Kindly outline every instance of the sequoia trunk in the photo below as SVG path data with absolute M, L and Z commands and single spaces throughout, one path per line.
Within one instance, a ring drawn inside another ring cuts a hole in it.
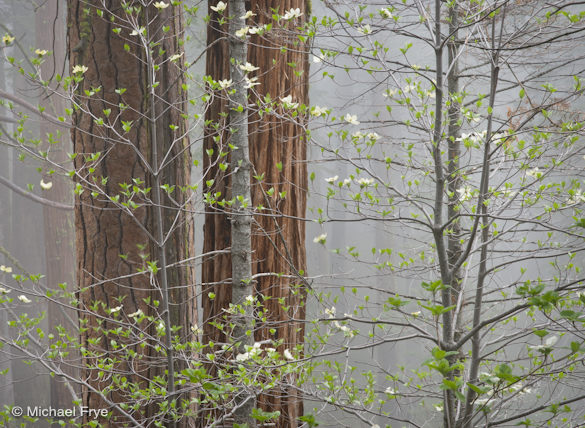
M 186 132 L 186 95 L 182 87 L 182 18 L 180 6 L 159 10 L 153 7 L 131 9 L 132 2 L 107 0 L 102 11 L 79 0 L 69 0 L 68 37 L 71 75 L 84 75 L 76 91 L 72 137 L 74 146 L 77 189 L 75 216 L 81 333 L 81 341 L 84 348 L 83 405 L 93 409 L 110 408 L 118 402 L 108 426 L 117 426 L 130 420 L 146 425 L 154 417 L 172 427 L 176 423 L 155 415 L 161 400 L 175 400 L 177 396 L 165 397 L 164 390 L 172 394 L 175 384 L 161 380 L 183 366 L 173 356 L 169 335 L 171 325 L 179 326 L 181 341 L 190 340 L 191 326 L 196 318 L 192 267 L 176 263 L 193 256 L 193 230 L 188 187 L 191 161 Z M 122 378 L 142 388 L 149 388 L 153 396 L 131 394 Z M 112 364 L 105 375 L 99 373 L 98 365 Z M 139 22 L 138 32 L 133 34 L 128 22 Z M 115 331 L 118 327 L 131 332 L 127 336 Z M 154 317 L 153 321 L 141 318 L 140 313 Z M 162 210 L 162 219 L 157 221 L 157 209 Z M 168 191 L 160 194 L 165 184 Z M 187 426 L 184 420 L 177 425 Z
M 252 112 L 249 117 L 248 133 L 252 175 L 263 180 L 252 179 L 251 191 L 253 207 L 264 206 L 263 215 L 254 216 L 252 232 L 252 273 L 275 274 L 256 277 L 255 292 L 271 298 L 263 303 L 267 313 L 267 321 L 255 330 L 255 340 L 278 339 L 284 340 L 280 350 L 297 348 L 302 352 L 305 314 L 303 276 L 306 262 L 304 217 L 305 213 L 307 181 L 306 166 L 305 118 L 301 115 L 294 117 L 279 108 L 278 113 L 268 113 L 261 116 Z M 276 8 L 281 15 L 292 8 L 299 8 L 302 15 L 301 19 L 260 35 L 249 36 L 248 61 L 260 69 L 248 76 L 258 78 L 259 85 L 250 90 L 250 105 L 263 100 L 268 95 L 280 105 L 279 99 L 290 95 L 295 103 L 308 104 L 308 63 L 305 45 L 299 41 L 294 30 L 307 16 L 307 2 L 298 0 L 289 0 L 281 2 L 252 0 L 245 8 L 256 14 L 248 25 L 259 26 L 273 22 L 271 8 Z M 204 262 L 202 280 L 206 287 L 203 293 L 204 340 L 222 343 L 226 341 L 225 335 L 209 322 L 222 320 L 222 310 L 228 306 L 232 299 L 230 284 L 231 277 L 229 255 L 208 257 Z M 225 146 L 226 125 L 226 99 L 216 98 L 208 109 L 206 118 L 215 124 L 207 129 L 205 149 L 213 149 L 213 156 L 205 157 L 206 183 L 213 183 L 206 191 L 231 197 L 230 180 L 216 165 L 220 155 L 229 150 Z M 258 405 L 265 410 L 282 412 L 277 427 L 295 427 L 303 411 L 302 400 L 294 386 L 295 379 L 283 380 L 282 387 L 258 398 Z M 216 80 L 229 79 L 229 66 L 228 43 L 220 37 L 227 32 L 227 24 L 220 26 L 215 12 L 209 8 L 211 19 L 208 28 L 208 49 L 206 74 Z M 204 252 L 229 249 L 230 245 L 230 221 L 218 207 L 206 206 Z M 215 295 L 214 299 L 208 298 L 210 292 Z

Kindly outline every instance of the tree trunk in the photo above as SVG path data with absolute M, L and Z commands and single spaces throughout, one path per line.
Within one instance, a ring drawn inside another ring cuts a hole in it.
M 124 410 L 117 405 L 108 426 L 121 426 L 122 421 L 145 425 L 155 419 L 173 427 L 177 425 L 168 417 L 156 416 L 161 400 L 173 401 L 179 398 L 174 392 L 173 374 L 183 367 L 171 346 L 171 324 L 181 327 L 176 333 L 182 341 L 191 340 L 191 327 L 196 317 L 193 268 L 188 263 L 175 265 L 194 255 L 190 192 L 188 187 L 191 161 L 186 132 L 186 95 L 182 87 L 182 16 L 180 7 L 124 9 L 122 1 L 106 0 L 102 18 L 95 7 L 79 0 L 69 0 L 68 35 L 71 76 L 77 66 L 87 66 L 81 82 L 76 93 L 72 136 L 75 152 L 76 182 L 85 189 L 77 194 L 75 215 L 80 316 L 82 329 L 81 339 L 84 349 L 83 404 L 91 409 L 110 408 L 114 402 L 130 405 Z M 152 395 L 137 398 L 116 383 L 123 376 L 141 388 L 150 387 Z M 97 364 L 110 358 L 117 376 L 99 376 Z M 132 331 L 126 339 L 111 331 L 121 326 Z M 132 34 L 124 18 L 138 22 L 138 34 Z M 137 310 L 155 319 L 137 321 Z M 122 192 L 128 184 L 135 207 L 128 204 L 131 198 Z M 94 96 L 88 97 L 85 91 L 101 88 Z M 109 387 L 113 388 L 104 395 L 96 391 Z M 100 126 L 98 118 L 102 118 L 108 126 Z M 120 33 L 113 31 L 118 27 L 125 27 Z M 188 426 L 184 418 L 178 425 Z M 91 154 L 99 153 L 99 157 L 90 159 Z M 168 194 L 160 188 L 167 184 Z M 144 46 L 154 46 L 150 52 Z
M 60 284 L 66 283 L 70 292 L 75 283 L 74 238 L 73 213 L 43 205 L 44 235 L 44 246 L 46 262 L 47 287 L 55 293 L 52 298 L 59 302 L 48 302 L 48 319 L 50 331 L 58 337 L 60 329 L 74 336 L 73 332 L 77 330 L 77 315 L 73 309 L 66 309 L 68 301 L 60 298 Z M 46 80 L 53 79 L 56 74 L 62 74 L 65 68 L 64 11 L 57 0 L 51 0 L 45 2 L 35 10 L 37 47 L 54 53 L 41 64 L 42 77 Z M 40 127 L 40 136 L 49 140 L 49 134 L 56 143 L 45 142 L 42 149 L 50 153 L 50 160 L 66 167 L 70 167 L 70 160 L 66 153 L 71 151 L 68 135 L 62 134 L 63 130 L 48 121 L 42 121 Z M 44 195 L 47 199 L 67 205 L 72 204 L 72 187 L 70 181 L 64 178 L 61 173 L 49 174 L 45 173 L 43 180 L 52 183 L 52 188 Z M 73 400 L 70 388 L 72 384 L 60 376 L 54 376 L 50 383 L 52 408 L 70 408 Z M 41 93 L 39 104 L 56 117 L 61 116 L 65 109 L 63 95 L 51 96 L 58 89 L 52 84 Z M 56 361 L 56 365 L 65 373 L 76 378 L 78 375 L 76 370 L 78 353 L 73 349 L 67 349 L 67 356 L 61 361 Z M 45 172 L 52 169 L 50 165 L 46 165 Z
M 263 215 L 255 215 L 252 233 L 252 274 L 272 273 L 276 275 L 258 277 L 255 286 L 257 293 L 271 297 L 264 303 L 268 320 L 255 330 L 255 340 L 282 339 L 281 352 L 286 349 L 302 351 L 305 309 L 304 303 L 305 289 L 300 286 L 306 263 L 304 221 L 295 219 L 305 217 L 307 180 L 306 169 L 306 146 L 304 130 L 305 116 L 286 117 L 291 112 L 279 110 L 277 114 L 250 114 L 248 128 L 252 176 L 263 176 L 262 182 L 252 178 L 252 202 L 254 207 L 264 205 Z M 247 3 L 247 8 L 256 14 L 248 25 L 258 26 L 272 22 L 271 8 L 277 8 L 282 16 L 290 8 L 299 8 L 303 15 L 298 19 L 264 34 L 250 36 L 247 61 L 261 69 L 248 75 L 258 78 L 259 85 L 250 90 L 250 103 L 263 102 L 265 94 L 280 103 L 280 98 L 290 95 L 295 103 L 308 104 L 308 61 L 305 47 L 294 34 L 294 28 L 306 19 L 307 5 L 305 1 L 294 0 L 275 2 L 254 0 Z M 208 341 L 225 342 L 226 338 L 210 321 L 222 321 L 222 309 L 227 308 L 232 299 L 230 286 L 229 255 L 214 256 L 204 260 L 202 282 L 208 285 L 203 293 L 204 338 Z M 225 140 L 226 118 L 219 113 L 227 111 L 225 99 L 216 98 L 208 110 L 206 118 L 220 125 L 207 128 L 205 148 L 214 150 L 212 157 L 205 157 L 204 168 L 207 173 L 206 181 L 215 180 L 206 191 L 230 196 L 230 181 L 216 165 L 220 151 L 227 151 Z M 303 411 L 302 400 L 294 387 L 295 379 L 282 379 L 284 386 L 258 398 L 259 407 L 269 411 L 281 411 L 278 427 L 296 426 Z M 208 39 L 207 74 L 218 80 L 229 78 L 229 63 L 228 46 L 226 40 L 218 41 L 228 29 L 219 27 L 216 13 L 210 9 L 211 20 L 208 27 Z M 230 222 L 217 205 L 206 206 L 204 252 L 230 248 Z M 208 298 L 210 291 L 216 295 L 213 300 Z M 266 192 L 273 187 L 274 191 L 270 197 Z M 269 333 L 271 328 L 276 329 L 274 334 Z

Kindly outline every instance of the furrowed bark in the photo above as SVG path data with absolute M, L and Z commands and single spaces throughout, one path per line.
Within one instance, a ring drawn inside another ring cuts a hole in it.
M 252 178 L 251 193 L 254 207 L 264 205 L 263 216 L 255 216 L 252 228 L 252 273 L 271 273 L 298 276 L 298 280 L 274 276 L 258 277 L 254 291 L 271 298 L 263 304 L 268 318 L 266 324 L 256 324 L 255 341 L 282 339 L 283 343 L 279 350 L 300 348 L 301 354 L 304 331 L 305 299 L 302 276 L 306 266 L 306 257 L 304 244 L 305 230 L 304 222 L 282 217 L 281 214 L 302 218 L 305 214 L 307 181 L 304 130 L 306 117 L 299 115 L 292 117 L 290 110 L 260 115 L 250 110 L 248 127 L 250 155 L 254 176 L 264 176 L 262 181 Z M 300 26 L 308 13 L 306 1 L 290 0 L 278 3 L 254 0 L 246 7 L 256 14 L 246 25 L 257 26 L 273 22 L 270 7 L 278 7 L 281 14 L 293 8 L 299 8 L 303 15 L 283 28 L 250 37 L 247 61 L 261 69 L 248 75 L 257 78 L 259 84 L 250 91 L 250 103 L 263 102 L 266 95 L 280 104 L 279 98 L 291 95 L 293 102 L 308 104 L 308 64 L 306 48 L 295 35 L 295 27 Z M 203 265 L 203 283 L 207 285 L 203 294 L 204 326 L 204 341 L 225 342 L 226 338 L 210 321 L 225 322 L 222 311 L 231 301 L 231 291 L 227 283 L 231 277 L 229 255 L 215 255 L 206 259 Z M 231 178 L 223 174 L 216 164 L 222 150 L 227 151 L 225 130 L 230 121 L 220 113 L 226 112 L 226 98 L 215 96 L 205 117 L 215 123 L 206 130 L 205 149 L 214 149 L 212 157 L 204 156 L 204 168 L 207 174 L 206 180 L 214 179 L 213 183 L 206 191 L 230 195 Z M 298 419 L 303 413 L 302 399 L 294 386 L 296 378 L 283 379 L 286 386 L 271 391 L 258 397 L 258 406 L 267 411 L 281 411 L 281 416 L 276 425 L 282 427 L 297 426 Z M 207 74 L 217 80 L 229 79 L 228 44 L 222 37 L 227 33 L 227 25 L 219 26 L 217 13 L 210 9 L 211 20 L 208 27 L 208 39 Z M 219 206 L 206 206 L 204 252 L 229 248 L 231 244 L 229 221 Z M 275 190 L 271 197 L 266 194 L 272 186 Z M 285 198 L 278 197 L 280 192 L 287 193 Z M 214 293 L 214 299 L 207 298 L 210 292 Z M 278 299 L 284 299 L 284 304 L 280 304 Z M 239 17 L 229 11 L 230 16 Z
M 168 61 L 171 56 L 182 54 L 182 15 L 178 6 L 161 10 L 148 8 L 149 22 L 143 9 L 135 18 L 148 28 L 144 34 L 159 43 L 152 53 L 144 50 L 150 44 L 126 43 L 132 37 L 126 29 L 119 35 L 112 31 L 118 22 L 111 22 L 109 13 L 126 16 L 121 1 L 113 0 L 102 2 L 103 18 L 98 15 L 96 8 L 82 1 L 69 0 L 69 48 L 71 75 L 76 64 L 88 67 L 75 99 L 79 107 L 74 114 L 72 135 L 76 157 L 77 181 L 84 186 L 99 187 L 103 194 L 94 197 L 89 189 L 78 194 L 75 214 L 81 334 L 82 344 L 85 348 L 83 377 L 92 387 L 83 389 L 83 405 L 93 409 L 107 408 L 101 395 L 91 390 L 104 390 L 112 380 L 98 376 L 97 363 L 105 356 L 112 359 L 114 369 L 142 388 L 152 385 L 172 394 L 143 400 L 131 416 L 145 424 L 151 423 L 162 399 L 175 400 L 181 398 L 172 395 L 173 381 L 160 385 L 154 378 L 180 370 L 184 364 L 168 357 L 169 352 L 156 352 L 149 337 L 159 337 L 169 351 L 169 323 L 180 327 L 178 333 L 183 341 L 191 339 L 191 326 L 196 318 L 193 268 L 177 263 L 194 255 L 193 232 L 188 186 L 191 166 L 188 140 L 185 136 L 186 95 L 181 87 L 183 59 Z M 135 209 L 125 209 L 104 195 L 119 196 L 121 185 L 137 183 L 138 188 L 151 188 Z M 123 342 L 119 335 L 111 337 L 103 332 L 120 326 L 104 309 L 122 306 L 116 319 L 126 321 L 125 328 L 131 328 L 132 333 L 124 347 L 111 346 L 111 339 Z M 127 316 L 139 310 L 164 322 L 165 337 L 158 336 L 156 324 L 144 321 L 132 328 L 132 318 Z M 137 401 L 126 391 L 109 391 L 107 395 L 111 402 L 133 405 Z M 110 421 L 100 420 L 103 426 L 118 426 L 126 420 L 115 411 Z M 137 273 L 138 268 L 147 270 L 147 261 L 157 262 L 158 274 Z M 170 196 L 160 193 L 160 184 L 175 186 Z M 98 96 L 86 97 L 85 90 L 101 87 Z M 98 161 L 87 163 L 86 155 L 101 152 Z M 103 118 L 106 123 L 113 118 L 109 126 L 97 126 L 95 118 Z M 166 302 L 168 310 L 155 307 L 154 300 Z M 167 288 L 161 287 L 162 273 L 166 270 Z M 162 421 L 169 426 L 175 426 L 171 416 Z M 154 81 L 160 83 L 154 92 L 148 84 Z M 179 420 L 177 426 L 187 426 L 187 420 Z M 122 121 L 132 124 L 129 129 L 123 129 Z M 160 68 L 156 72 L 151 68 L 155 62 Z M 127 350 L 131 350 L 135 356 L 126 356 Z M 170 27 L 163 35 L 163 25 Z M 112 110 L 106 117 L 104 109 Z M 128 107 L 121 110 L 120 102 Z

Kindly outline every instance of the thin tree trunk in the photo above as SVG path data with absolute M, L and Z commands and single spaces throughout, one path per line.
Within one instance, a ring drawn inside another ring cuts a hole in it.
M 98 16 L 95 8 L 80 0 L 70 0 L 68 17 L 70 67 L 81 65 L 88 67 L 77 94 L 76 102 L 94 115 L 107 121 L 120 115 L 110 128 L 98 126 L 89 113 L 74 112 L 72 135 L 76 157 L 77 182 L 98 187 L 111 197 L 120 196 L 121 185 L 136 185 L 141 189 L 152 189 L 142 197 L 137 196 L 138 208 L 128 211 L 101 195 L 94 197 L 88 189 L 78 195 L 75 216 L 82 333 L 82 344 L 87 350 L 84 356 L 85 369 L 82 377 L 87 383 L 83 391 L 83 404 L 93 409 L 104 408 L 104 401 L 96 391 L 111 385 L 111 379 L 98 377 L 96 366 L 104 357 L 119 359 L 114 369 L 121 371 L 128 380 L 144 387 L 151 383 L 169 392 L 169 401 L 175 400 L 173 382 L 160 383 L 154 377 L 179 371 L 183 365 L 177 361 L 169 344 L 170 324 L 180 326 L 181 341 L 190 340 L 192 325 L 196 316 L 193 292 L 194 273 L 191 265 L 167 267 L 193 256 L 193 229 L 189 198 L 190 152 L 185 132 L 186 96 L 182 88 L 182 60 L 164 61 L 182 53 L 182 15 L 178 6 L 159 11 L 153 7 L 134 16 L 146 27 L 145 36 L 161 43 L 148 54 L 139 43 L 124 44 L 132 37 L 126 29 L 119 36 L 113 32 L 117 21 L 110 22 L 110 13 L 125 16 L 121 1 L 106 0 L 103 19 Z M 116 322 L 104 321 L 101 329 L 96 328 L 106 314 L 103 307 L 91 308 L 95 301 L 103 302 L 106 308 L 120 308 L 118 319 L 125 319 L 139 310 L 159 321 L 137 325 L 123 352 L 111 344 L 111 340 L 124 341 L 120 336 L 105 335 L 104 331 L 118 327 Z M 144 424 L 158 409 L 162 396 L 142 401 L 139 409 L 122 417 L 119 410 L 107 426 L 116 426 L 132 417 Z M 165 334 L 161 339 L 164 352 L 155 352 L 152 341 L 143 347 L 142 333 L 157 337 L 157 324 L 163 321 Z M 114 402 L 135 404 L 136 400 L 123 391 L 111 391 L 106 398 Z M 146 269 L 149 262 L 156 261 L 158 273 L 151 278 L 147 273 L 137 274 L 138 269 Z M 84 97 L 84 90 L 101 87 L 100 93 L 89 100 Z M 160 185 L 176 186 L 169 196 L 161 193 Z M 101 152 L 99 160 L 87 164 L 86 155 Z M 129 130 L 123 130 L 122 121 L 133 124 Z M 155 92 L 147 83 L 160 82 Z M 161 66 L 156 73 L 152 67 L 154 61 Z M 137 353 L 134 357 L 127 357 L 127 350 Z M 187 420 L 181 420 L 178 425 L 187 427 Z M 120 112 L 120 102 L 129 107 Z M 163 25 L 170 27 L 163 36 Z M 112 110 L 107 118 L 104 109 Z M 176 424 L 167 420 L 168 427 Z M 103 183 L 100 177 L 108 177 Z
M 250 114 L 248 128 L 252 176 L 263 176 L 262 182 L 252 179 L 252 205 L 266 207 L 261 216 L 255 216 L 252 231 L 252 274 L 263 273 L 285 274 L 256 278 L 255 292 L 271 298 L 264 303 L 268 319 L 266 323 L 256 327 L 255 340 L 284 340 L 280 351 L 297 349 L 302 354 L 305 315 L 303 277 L 306 262 L 304 222 L 283 216 L 303 218 L 305 214 L 307 181 L 306 168 L 306 143 L 304 137 L 305 117 L 284 117 L 291 112 L 279 110 L 277 114 Z M 259 26 L 273 21 L 271 8 L 277 8 L 281 15 L 291 8 L 299 8 L 303 15 L 285 28 L 276 28 L 262 36 L 254 35 L 250 37 L 247 60 L 260 69 L 248 76 L 258 78 L 258 84 L 250 93 L 250 103 L 263 102 L 265 94 L 280 103 L 279 99 L 291 95 L 293 103 L 308 104 L 308 61 L 305 47 L 294 34 L 295 26 L 301 26 L 307 14 L 307 1 L 289 0 L 278 2 L 251 0 L 246 7 L 256 15 L 248 21 L 248 25 Z M 202 282 L 206 285 L 203 294 L 204 340 L 222 343 L 226 341 L 225 335 L 209 322 L 214 321 L 223 322 L 223 311 L 233 299 L 229 285 L 231 277 L 229 255 L 212 256 L 203 261 Z M 213 156 L 203 156 L 207 182 L 214 181 L 206 190 L 229 200 L 231 181 L 217 166 L 221 151 L 228 151 L 226 140 L 227 118 L 220 113 L 227 112 L 226 100 L 218 97 L 212 102 L 205 118 L 214 122 L 206 131 L 205 150 L 213 149 Z M 298 426 L 298 418 L 303 412 L 302 399 L 294 387 L 296 378 L 282 379 L 285 386 L 258 397 L 258 406 L 268 411 L 281 411 L 278 427 Z M 229 78 L 229 58 L 227 41 L 221 39 L 227 34 L 227 25 L 219 26 L 217 13 L 209 9 L 211 18 L 208 28 L 207 74 L 217 81 Z M 204 252 L 230 248 L 230 220 L 217 205 L 206 205 Z M 266 193 L 273 186 L 274 192 L 271 197 Z M 209 293 L 214 293 L 215 299 L 208 299 Z
M 250 174 L 251 170 L 248 133 L 248 100 L 245 77 L 246 73 L 239 67 L 247 61 L 247 42 L 235 34 L 245 26 L 245 21 L 238 18 L 246 13 L 244 0 L 230 0 L 229 9 L 234 18 L 229 21 L 230 71 L 231 78 L 234 82 L 235 93 L 231 97 L 229 106 L 230 134 L 229 142 L 234 147 L 231 152 L 232 175 L 231 197 L 235 198 L 234 209 L 231 214 L 231 228 L 232 304 L 242 306 L 243 311 L 233 315 L 232 320 L 234 324 L 233 337 L 237 344 L 238 353 L 246 353 L 246 345 L 250 346 L 254 344 L 253 329 L 254 305 L 246 304 L 247 297 L 253 295 L 254 289 L 252 278 L 251 259 L 252 255 L 251 240 L 252 209 L 251 204 Z M 252 415 L 252 410 L 256 404 L 256 398 L 253 391 L 241 390 L 236 393 L 234 417 L 235 423 L 252 428 L 256 427 L 256 422 Z

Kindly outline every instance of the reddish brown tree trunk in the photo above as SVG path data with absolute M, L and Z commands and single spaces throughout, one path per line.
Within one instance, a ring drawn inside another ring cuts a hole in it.
M 172 7 L 159 11 L 153 7 L 135 14 L 137 22 L 147 23 L 146 13 L 151 14 L 147 33 L 161 41 L 153 51 L 154 61 L 161 66 L 156 75 L 157 87 L 153 114 L 147 78 L 146 53 L 126 28 L 119 35 L 113 31 L 121 23 L 109 20 L 112 15 L 125 16 L 120 0 L 108 0 L 101 18 L 95 7 L 82 0 L 69 0 L 68 41 L 71 75 L 76 64 L 88 67 L 76 95 L 76 102 L 82 107 L 74 112 L 72 136 L 76 158 L 77 181 L 86 189 L 77 197 L 75 215 L 81 334 L 82 345 L 85 349 L 83 378 L 87 383 L 83 389 L 83 405 L 96 409 L 112 407 L 108 402 L 130 405 L 128 413 L 144 426 L 159 408 L 160 396 L 138 399 L 115 383 L 123 376 L 140 387 L 169 387 L 163 381 L 154 379 L 169 370 L 164 352 L 157 351 L 147 336 L 156 337 L 157 320 L 164 319 L 161 307 L 155 301 L 163 301 L 159 279 L 138 270 L 147 268 L 147 261 L 157 261 L 160 270 L 159 246 L 155 242 L 155 208 L 152 203 L 153 172 L 161 167 L 161 184 L 176 186 L 170 197 L 163 197 L 165 235 L 172 229 L 164 247 L 168 266 L 193 256 L 193 228 L 189 199 L 190 152 L 185 133 L 186 95 L 182 88 L 182 59 L 163 62 L 174 55 L 182 53 L 182 17 L 180 7 Z M 194 273 L 190 264 L 168 268 L 171 322 L 181 327 L 178 333 L 184 340 L 190 339 L 190 328 L 196 318 L 193 288 Z M 129 213 L 104 196 L 126 198 L 121 192 L 125 184 L 149 190 L 144 195 L 137 191 L 133 199 L 139 205 Z M 145 320 L 137 324 L 128 316 L 139 310 L 155 319 L 154 323 Z M 106 426 L 119 426 L 130 418 L 114 410 L 114 418 Z M 96 366 L 105 359 L 113 364 L 101 378 Z M 106 309 L 120 307 L 116 318 L 125 324 L 111 321 Z M 111 332 L 119 326 L 132 331 L 127 338 Z M 103 118 L 111 127 L 97 125 L 94 118 Z M 85 90 L 101 88 L 94 96 L 87 97 Z M 95 391 L 109 387 L 113 389 L 103 396 Z M 100 157 L 88 162 L 89 155 L 101 152 Z M 133 124 L 130 130 L 124 130 L 122 121 Z M 158 157 L 154 160 L 153 147 L 156 141 Z M 163 166 L 163 156 L 170 151 L 170 155 Z M 163 37 L 163 24 L 170 27 Z M 176 362 L 175 370 L 180 370 L 182 363 Z M 184 419 L 178 426 L 188 426 Z M 111 110 L 108 117 L 104 112 L 105 108 Z M 128 107 L 121 111 L 120 102 Z
M 254 206 L 263 205 L 266 209 L 254 218 L 252 268 L 254 274 L 265 273 L 283 274 L 283 277 L 269 276 L 258 277 L 255 291 L 271 298 L 264 303 L 268 319 L 255 333 L 256 340 L 280 339 L 284 341 L 280 351 L 303 344 L 305 307 L 304 303 L 305 291 L 300 285 L 306 263 L 304 222 L 293 218 L 305 218 L 307 181 L 306 166 L 305 118 L 300 115 L 294 118 L 285 118 L 270 114 L 252 114 L 249 119 L 250 158 L 254 168 L 252 175 L 264 177 L 261 183 L 252 178 L 252 198 Z M 259 86 L 253 87 L 257 94 L 250 97 L 252 103 L 269 94 L 274 101 L 291 94 L 293 102 L 308 104 L 308 65 L 306 49 L 294 33 L 294 27 L 300 25 L 298 20 L 288 24 L 287 28 L 275 29 L 262 36 L 252 36 L 248 48 L 249 63 L 261 68 L 252 75 L 258 78 Z M 204 340 L 224 343 L 226 338 L 210 321 L 222 321 L 223 310 L 231 301 L 229 254 L 210 256 L 204 261 L 202 282 L 206 285 L 203 292 Z M 226 100 L 218 97 L 212 103 L 205 117 L 215 124 L 207 129 L 205 148 L 214 150 L 212 158 L 205 157 L 204 168 L 208 173 L 206 180 L 214 179 L 213 185 L 205 191 L 220 193 L 229 200 L 230 181 L 217 166 L 218 155 L 229 150 L 225 145 L 225 117 L 219 113 L 226 113 Z M 296 379 L 282 380 L 292 386 L 275 390 L 258 398 L 259 406 L 268 411 L 280 410 L 281 414 L 277 427 L 295 427 L 303 411 L 302 400 L 293 386 Z M 208 29 L 207 74 L 218 80 L 228 78 L 229 70 L 228 44 L 224 38 L 228 28 L 219 28 L 216 14 L 210 9 L 211 20 Z M 204 242 L 204 252 L 230 248 L 230 222 L 217 205 L 206 207 Z M 289 0 L 281 2 L 252 0 L 248 9 L 256 14 L 251 24 L 256 26 L 273 22 L 271 8 L 278 8 L 281 14 L 292 8 L 299 8 L 303 14 L 301 20 L 306 19 L 307 7 L 305 0 Z M 271 197 L 266 193 L 272 186 L 275 190 Z M 208 299 L 210 291 L 216 295 L 214 299 Z M 278 195 L 282 192 L 287 192 L 284 199 Z M 275 328 L 275 334 L 270 333 L 271 328 Z

